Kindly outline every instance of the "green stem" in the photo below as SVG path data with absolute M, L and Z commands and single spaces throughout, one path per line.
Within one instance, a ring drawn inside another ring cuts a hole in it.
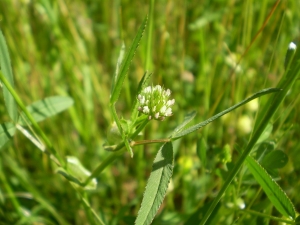
M 121 151 L 115 152 L 111 154 L 100 163 L 92 173 L 86 180 L 83 184 L 83 186 L 86 186 L 92 179 L 98 175 L 109 165 L 116 159 L 120 156 L 125 152 L 126 152 L 126 149 L 122 149 Z M 124 148 L 124 144 L 123 142 L 123 146 Z
M 47 148 L 51 153 L 57 160 L 53 159 L 50 155 L 50 158 L 60 166 L 65 166 L 65 162 L 56 151 L 50 141 L 40 127 L 26 108 L 21 99 L 18 95 L 4 76 L 0 70 L 0 78 L 3 83 L 9 91 L 14 98 L 16 102 L 19 106 L 23 112 L 24 112 L 28 119 L 31 123 L 33 127 L 36 132 L 42 139 L 44 141 Z M 58 163 L 57 161 L 58 159 Z
M 139 125 L 139 126 L 133 134 L 131 135 L 130 136 L 131 139 L 134 138 L 142 131 L 149 121 L 148 119 L 145 119 L 141 125 Z
M 282 219 L 274 216 L 272 216 L 262 213 L 252 210 L 241 210 L 241 212 L 243 212 L 258 216 L 271 219 L 276 221 L 281 222 L 288 224 L 295 224 L 295 222 L 294 221 Z
M 110 107 L 114 120 L 116 123 L 121 135 L 125 146 L 129 153 L 130 153 L 131 157 L 133 157 L 133 152 L 131 148 L 127 137 L 126 137 L 124 132 L 120 121 L 117 115 L 115 107 L 115 104 L 111 104 Z
M 93 209 L 90 205 L 90 204 L 87 198 L 87 193 L 83 193 L 82 195 L 80 194 L 81 195 L 81 199 L 85 209 L 86 209 L 86 212 L 89 218 L 89 221 L 93 224 L 95 224 L 105 225 L 105 224 L 102 220 Z M 92 216 L 94 216 L 94 217 L 97 221 L 97 222 L 96 224 L 94 220 L 93 220 Z
M 149 140 L 133 141 L 131 144 L 131 146 L 135 146 L 149 144 L 158 143 L 162 143 L 171 142 L 172 140 L 168 138 L 169 139 L 165 139 Z
M 86 186 L 92 179 L 98 175 L 109 165 L 116 159 L 123 154 L 126 150 L 127 149 L 123 149 L 125 145 L 125 143 L 123 140 L 122 142 L 118 144 L 114 150 L 114 153 L 110 154 L 105 160 L 100 163 L 92 173 L 86 180 L 83 184 L 83 186 Z M 135 138 L 140 132 L 147 124 L 149 121 L 147 118 L 138 128 L 133 134 L 128 137 L 131 138 Z
M 262 190 L 262 188 L 261 186 L 255 195 L 252 199 L 250 203 L 248 204 L 246 209 L 242 211 L 245 211 L 251 208 L 254 203 L 260 195 Z M 244 219 L 246 215 L 247 214 L 243 214 L 239 219 L 239 221 L 242 225 L 242 222 Z
M 110 104 L 110 108 L 114 121 L 115 121 L 120 133 L 122 137 L 123 138 L 124 138 L 124 134 L 123 129 L 121 125 L 121 123 L 117 115 L 116 109 L 115 108 L 115 104 Z
M 0 176 L 0 180 L 3 185 L 4 185 L 4 189 L 6 190 L 7 194 L 11 200 L 13 206 L 17 212 L 20 217 L 23 218 L 24 216 L 22 209 L 16 197 L 7 180 L 4 173 L 2 173 L 2 167 L 1 169 Z

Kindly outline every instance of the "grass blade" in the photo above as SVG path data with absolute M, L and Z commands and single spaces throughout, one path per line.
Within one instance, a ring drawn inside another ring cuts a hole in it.
M 1 29 L 0 32 L 0 67 L 4 76 L 8 81 L 11 85 L 13 87 L 14 87 L 14 83 L 11 65 L 9 54 L 5 39 L 3 35 Z M 15 122 L 18 120 L 18 115 L 17 106 L 15 100 L 11 94 L 8 90 L 4 84 L 3 89 L 3 93 L 6 106 L 9 115 L 11 119 Z
M 24 169 L 19 166 L 15 159 L 10 156 L 10 155 L 6 153 L 1 155 L 3 157 L 3 161 L 8 167 L 12 172 L 12 175 L 16 177 L 16 178 L 20 184 L 21 187 L 25 188 L 25 190 L 32 194 L 33 197 L 44 209 L 47 212 L 56 219 L 58 224 L 64 225 L 68 225 L 69 223 L 65 220 L 61 214 L 61 212 L 51 205 L 50 201 L 42 195 L 42 193 L 39 189 L 35 187 L 34 183 L 30 178 L 28 174 Z
M 280 91 L 280 89 L 276 88 L 267 88 L 269 89 L 264 89 L 254 94 L 248 98 L 229 108 L 221 112 L 206 120 L 202 122 L 192 126 L 186 129 L 181 132 L 177 133 L 174 135 L 172 137 L 173 140 L 180 138 L 201 128 L 205 126 L 213 121 L 226 114 L 245 104 L 254 99 L 267 94 Z
M 295 219 L 296 213 L 295 214 L 295 209 L 292 203 L 285 193 L 280 187 L 271 177 L 261 165 L 252 158 L 253 157 L 248 156 L 246 160 L 247 162 L 248 167 L 251 172 L 256 180 L 261 186 L 271 202 L 272 202 L 278 211 L 283 215 L 292 219 Z
M 151 223 L 155 216 L 166 194 L 167 189 L 173 172 L 173 150 L 172 143 L 169 142 L 164 144 L 160 149 L 157 154 L 153 164 L 152 171 L 148 181 L 142 202 L 135 224 L 140 225 L 146 225 Z
M 216 197 L 213 201 L 210 208 L 204 216 L 201 222 L 201 225 L 205 224 L 206 221 L 209 217 L 214 208 L 220 200 L 222 196 L 245 161 L 253 147 L 261 136 L 266 128 L 277 109 L 291 87 L 300 75 L 300 51 L 297 50 L 293 58 L 290 69 L 289 69 L 287 74 L 281 78 L 277 86 L 280 91 L 275 94 L 267 103 L 263 108 L 260 115 L 258 117 L 254 129 L 253 134 L 248 143 L 242 154 L 235 165 L 231 170 L 221 189 Z
M 255 133 L 264 119 L 265 118 L 270 116 L 268 115 L 276 111 L 277 109 L 279 104 L 283 101 L 288 92 L 293 85 L 294 83 L 297 79 L 300 73 L 300 61 L 299 63 L 300 55 L 300 50 L 292 49 L 292 55 L 288 56 L 288 66 L 285 73 L 279 82 L 277 86 L 277 88 L 282 89 L 282 91 L 275 94 L 271 100 L 269 104 L 265 104 L 263 108 L 260 110 L 256 120 L 254 128 L 253 133 Z
M 128 71 L 129 67 L 134 55 L 137 48 L 141 39 L 146 26 L 147 20 L 148 17 L 146 17 L 143 22 L 138 31 L 136 37 L 135 37 L 131 46 L 126 54 L 124 58 L 121 66 L 119 70 L 119 73 L 116 78 L 114 84 L 113 91 L 110 98 L 110 103 L 113 104 L 118 100 L 122 87 L 124 81 Z

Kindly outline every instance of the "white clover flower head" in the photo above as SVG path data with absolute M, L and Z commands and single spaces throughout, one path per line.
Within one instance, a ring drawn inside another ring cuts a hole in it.
M 172 110 L 171 105 L 172 107 L 175 103 L 175 99 L 169 99 L 171 92 L 169 89 L 165 89 L 159 85 L 155 85 L 157 86 L 149 86 L 143 89 L 137 98 L 139 102 L 140 106 L 139 104 L 138 110 L 142 113 L 148 115 L 149 120 L 153 119 L 158 120 L 163 120 L 167 117 L 172 115 Z

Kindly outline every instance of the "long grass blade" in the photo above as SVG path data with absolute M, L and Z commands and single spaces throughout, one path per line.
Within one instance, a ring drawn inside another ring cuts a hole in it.
M 6 42 L 1 30 L 0 31 L 0 64 L 1 70 L 4 76 L 10 84 L 13 88 L 14 86 L 14 82 L 10 58 Z M 18 114 L 17 107 L 15 100 L 11 94 L 5 86 L 4 84 L 3 86 L 3 93 L 6 107 L 9 115 L 11 119 L 15 122 L 17 122 L 18 118 Z

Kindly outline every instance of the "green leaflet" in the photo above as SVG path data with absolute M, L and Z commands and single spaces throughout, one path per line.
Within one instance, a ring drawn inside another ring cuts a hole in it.
M 267 153 L 263 158 L 261 164 L 269 173 L 269 170 L 275 170 L 281 168 L 282 168 L 286 165 L 288 161 L 288 157 L 287 154 L 280 150 L 274 150 L 272 151 Z
M 272 202 L 278 211 L 283 215 L 292 219 L 295 219 L 296 215 L 296 213 L 294 207 L 292 203 L 285 193 L 280 187 L 271 177 L 261 165 L 252 158 L 253 157 L 248 156 L 246 160 L 247 162 L 248 167 L 251 172 L 256 180 L 261 186 L 271 202 Z
M 167 191 L 168 185 L 170 181 L 173 171 L 173 147 L 171 141 L 163 145 L 158 152 L 155 159 L 152 167 L 152 171 L 148 181 L 140 209 L 137 217 L 135 223 L 137 225 L 147 225 L 151 223 L 155 216 L 159 208 L 162 203 Z
M 11 65 L 9 54 L 5 39 L 0 29 L 0 66 L 3 76 L 5 77 L 12 87 L 14 87 L 14 82 Z M 15 100 L 11 94 L 5 86 L 3 84 L 3 93 L 6 106 L 6 108 L 11 119 L 15 122 L 18 120 L 18 115 L 17 106 Z
M 142 37 L 143 33 L 145 29 L 148 17 L 146 17 L 141 25 L 135 38 L 134 39 L 132 44 L 125 56 L 123 60 L 120 69 L 117 65 L 117 71 L 119 71 L 118 75 L 116 72 L 115 76 L 116 76 L 113 80 L 113 90 L 110 99 L 110 103 L 112 104 L 116 103 L 119 97 L 126 75 L 127 75 L 130 64 L 134 56 L 136 50 Z
M 49 117 L 53 116 L 65 110 L 70 107 L 73 103 L 73 99 L 69 97 L 57 96 L 51 96 L 53 97 L 48 97 L 42 100 L 35 102 L 30 105 L 26 107 L 29 113 L 32 115 L 36 122 L 39 122 L 44 120 Z M 18 123 L 22 125 L 26 125 L 30 123 L 25 120 L 26 117 L 24 113 L 20 114 L 22 115 L 19 119 Z

